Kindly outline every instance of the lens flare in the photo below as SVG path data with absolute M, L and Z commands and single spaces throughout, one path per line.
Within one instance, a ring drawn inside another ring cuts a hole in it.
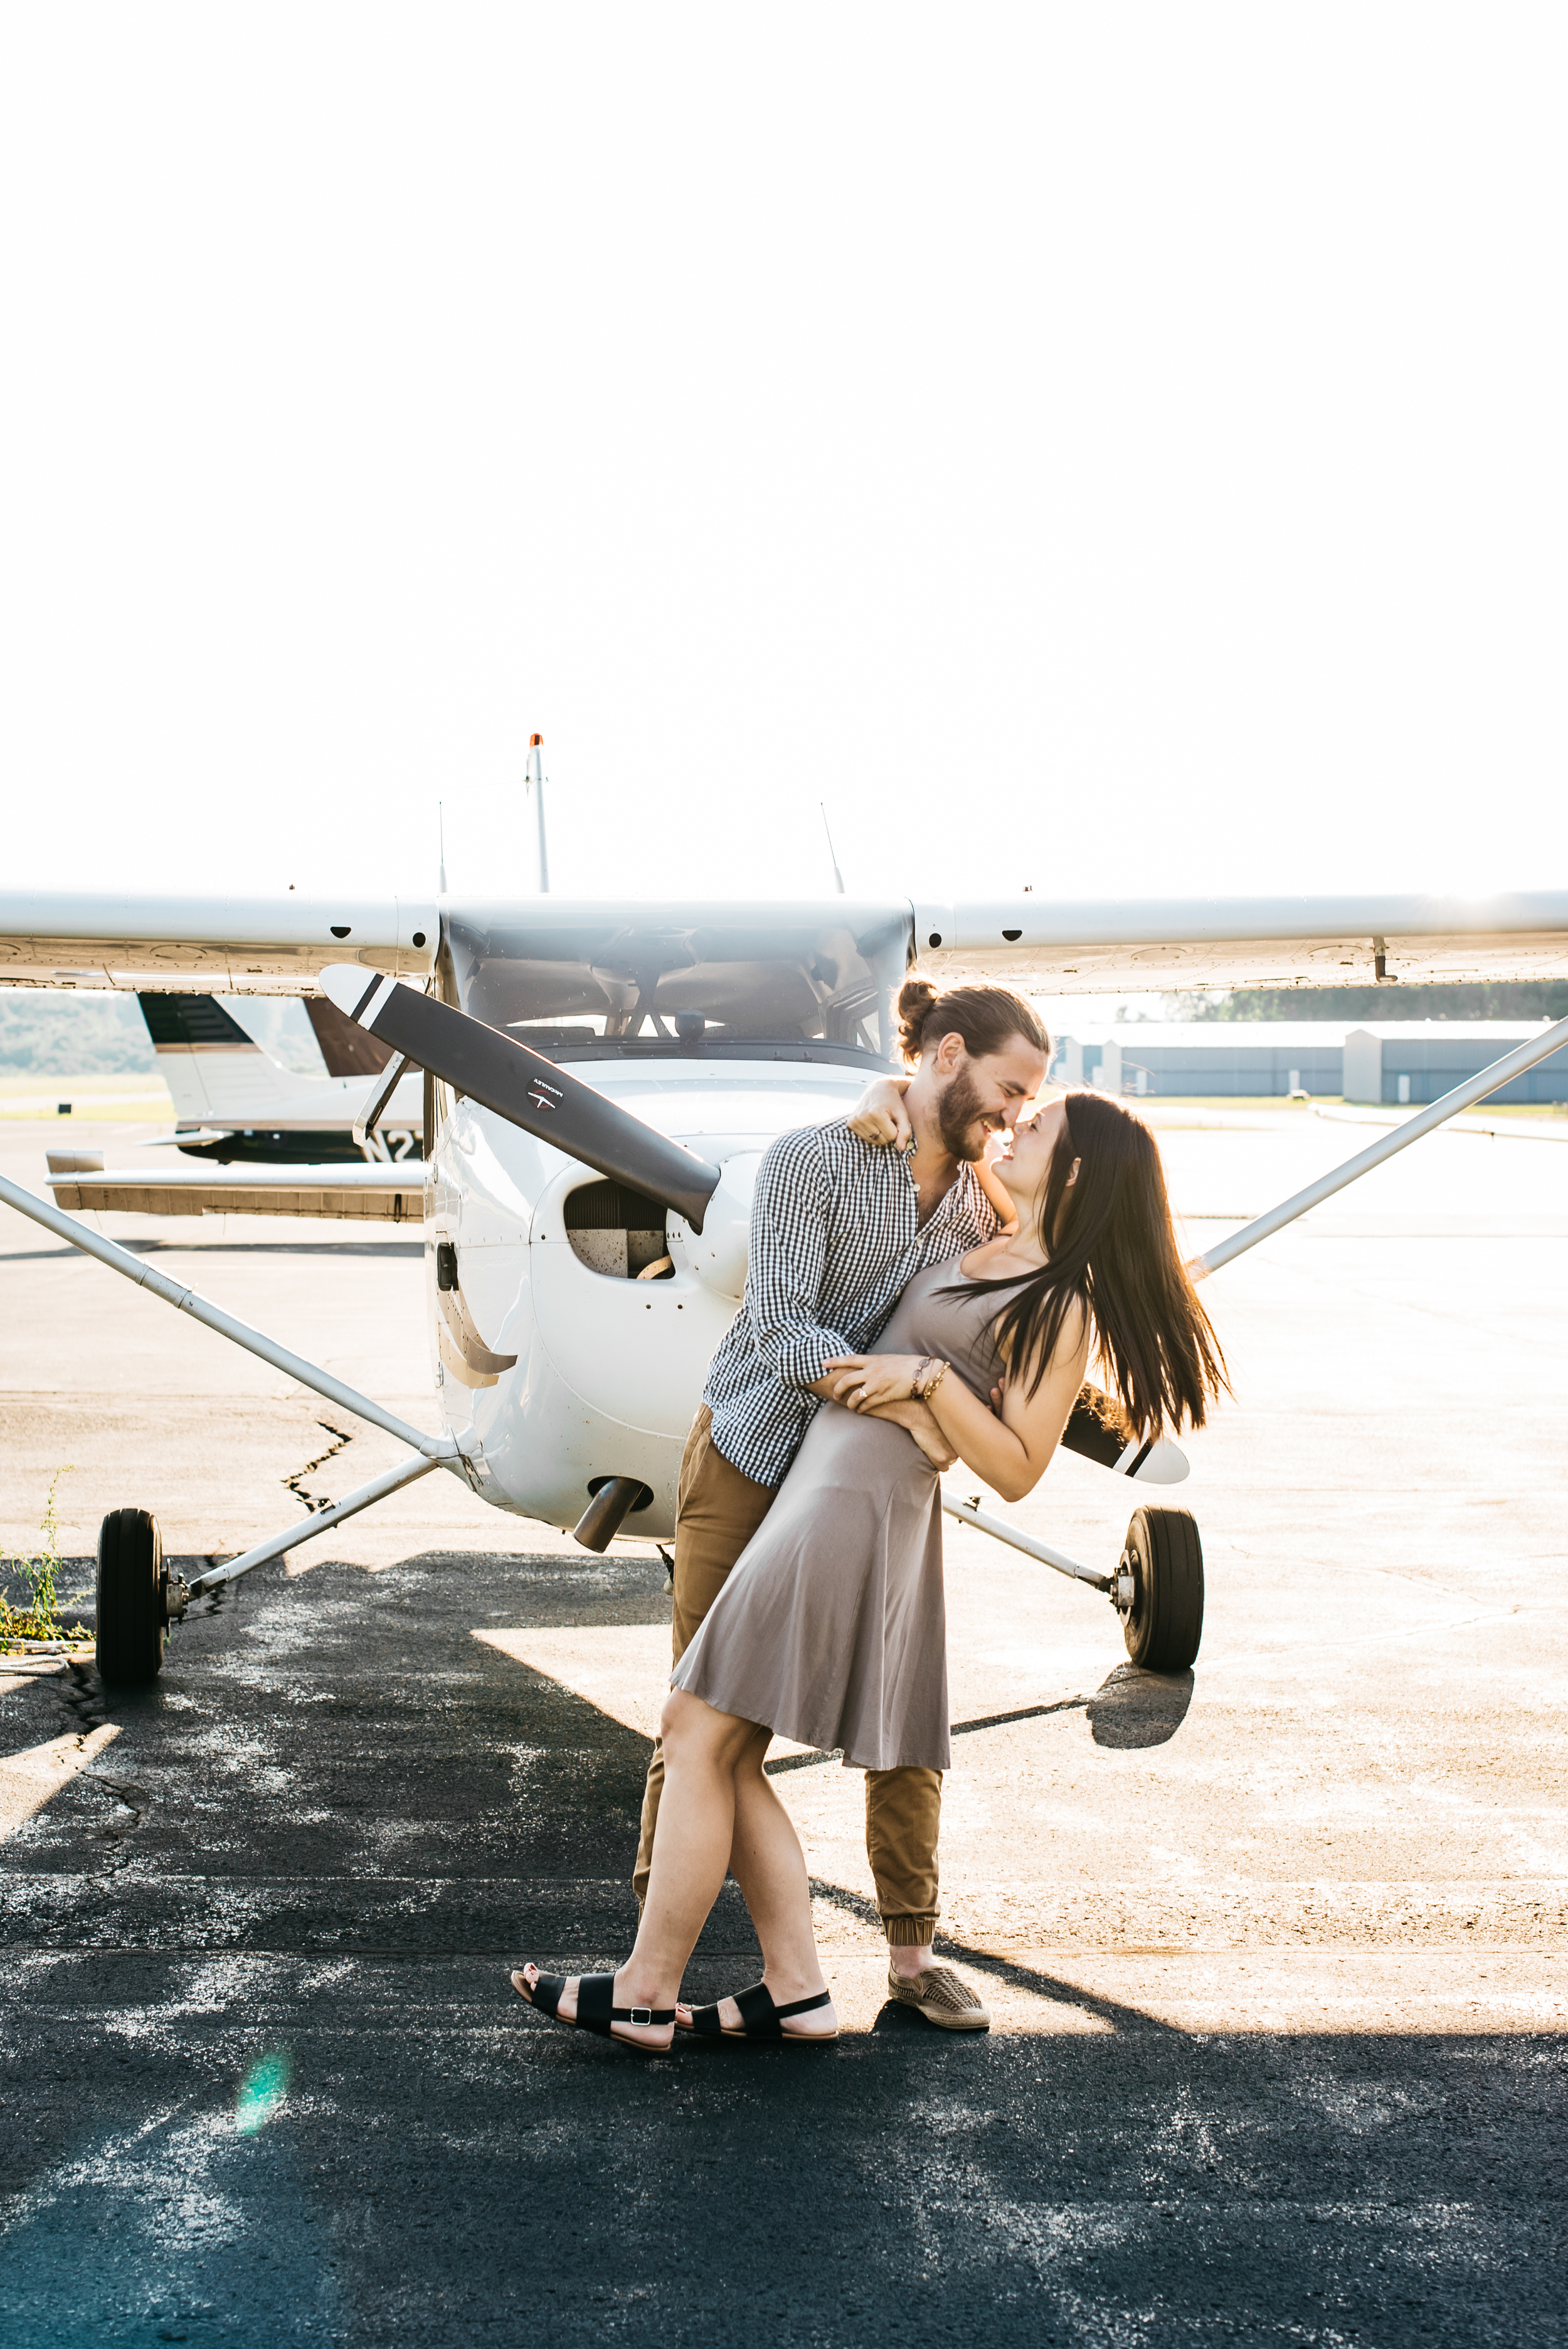
M 239 2088 L 236 2103 L 236 2126 L 239 2135 L 254 2134 L 274 2116 L 285 2102 L 293 2066 L 287 2053 L 277 2050 L 258 2059 L 247 2073 Z

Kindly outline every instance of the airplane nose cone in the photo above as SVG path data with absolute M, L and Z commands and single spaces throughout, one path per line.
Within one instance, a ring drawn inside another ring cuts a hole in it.
M 683 1216 L 671 1213 L 666 1228 L 672 1256 L 678 1267 L 694 1271 L 710 1291 L 727 1299 L 738 1300 L 743 1293 L 748 1260 L 751 1196 L 761 1153 L 740 1153 L 724 1162 L 718 1185 L 705 1210 L 702 1234 L 695 1234 Z

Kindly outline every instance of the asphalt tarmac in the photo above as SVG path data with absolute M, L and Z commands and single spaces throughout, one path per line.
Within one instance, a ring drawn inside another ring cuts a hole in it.
M 829 2050 L 684 2047 L 653 2062 L 547 2025 L 515 2001 L 505 1975 L 526 1954 L 563 1971 L 614 1962 L 629 1944 L 635 1815 L 668 1622 L 660 1562 L 635 1542 L 598 1561 L 433 1476 L 181 1626 L 154 1690 L 116 1696 L 48 1661 L 0 1667 L 0 1925 L 5 1943 L 0 2341 L 37 2349 L 153 2344 L 864 2343 L 1504 2344 L 1563 2343 L 1568 1839 L 1564 1826 L 1564 1409 L 1568 1395 L 1568 1148 L 1453 1138 L 1221 1273 L 1208 1294 L 1237 1382 L 1177 1493 L 1202 1526 L 1210 1601 L 1198 1665 L 1178 1679 L 1133 1672 L 1107 1604 L 968 1531 L 948 1533 L 955 1754 L 944 1817 L 944 1950 L 993 2005 L 989 2036 L 949 2038 L 884 2002 L 855 1772 L 782 1749 L 780 1783 L 802 1826 L 845 2034 Z M 27 1547 L 57 1467 L 68 1588 L 87 1588 L 98 1517 L 128 1502 L 155 1508 L 179 1557 L 230 1552 L 375 1473 L 395 1450 L 10 1214 L 0 1216 L 0 1542 Z M 419 1246 L 321 1225 L 105 1220 L 172 1272 L 427 1424 Z M 1167 1134 L 1174 1192 L 1197 1247 L 1369 1138 L 1297 1117 Z M 1016 1520 L 1080 1557 L 1109 1566 L 1133 1495 L 1086 1463 L 1061 1460 Z M 687 1982 L 703 1997 L 754 1978 L 755 1947 L 733 1889 L 716 1910 Z M 40 1188 L 46 1128 L 6 1123 L 0 1166 Z

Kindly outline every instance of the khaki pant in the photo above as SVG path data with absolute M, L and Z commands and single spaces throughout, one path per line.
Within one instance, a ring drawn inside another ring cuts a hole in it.
M 674 1571 L 673 1661 L 678 1661 L 774 1498 L 774 1489 L 751 1481 L 725 1459 L 711 1441 L 711 1414 L 705 1404 L 698 1413 L 685 1451 L 679 1482 Z M 943 1774 L 934 1769 L 912 1766 L 866 1773 L 866 1844 L 889 1944 L 915 1948 L 932 1941 L 938 1915 L 936 1856 Z M 645 1894 L 664 1776 L 663 1747 L 655 1741 L 647 1775 L 634 1886 L 640 1904 Z

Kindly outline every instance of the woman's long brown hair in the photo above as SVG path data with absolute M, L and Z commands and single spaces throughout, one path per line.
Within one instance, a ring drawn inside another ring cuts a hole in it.
M 1053 1156 L 1040 1210 L 1039 1238 L 1050 1259 L 1037 1274 L 967 1284 L 968 1290 L 1016 1292 L 995 1322 L 995 1337 L 1015 1377 L 1028 1376 L 1027 1394 L 1037 1392 L 1075 1303 L 1092 1318 L 1096 1355 L 1130 1420 L 1145 1437 L 1204 1423 L 1207 1402 L 1230 1386 L 1222 1351 L 1183 1263 L 1175 1237 L 1160 1154 L 1148 1126 L 1111 1097 L 1077 1091 L 1065 1095 L 1066 1126 Z M 1076 1182 L 1068 1182 L 1075 1158 L 1080 1162 Z

